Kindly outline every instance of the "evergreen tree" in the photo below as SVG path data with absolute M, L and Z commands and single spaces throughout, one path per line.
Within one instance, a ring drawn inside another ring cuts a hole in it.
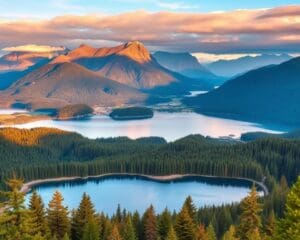
M 208 240 L 217 240 L 216 234 L 214 228 L 212 224 L 210 223 L 206 230 L 208 238 Z
M 143 230 L 143 225 L 141 221 L 139 213 L 136 211 L 135 211 L 132 217 L 132 221 L 135 231 L 137 239 L 142 240 L 144 229 Z
M 264 228 L 264 231 L 266 235 L 269 239 L 272 239 L 273 237 L 276 225 L 276 220 L 274 211 L 272 210 L 267 219 L 267 221 Z
M 33 191 L 29 203 L 29 207 L 31 220 L 30 220 L 32 228 L 31 231 L 34 235 L 36 235 L 40 232 L 41 236 L 45 236 L 47 232 L 46 214 L 44 204 L 41 197 L 38 195 L 36 191 Z
M 93 204 L 91 201 L 89 196 L 85 193 L 84 193 L 78 209 L 73 215 L 71 227 L 72 239 L 75 240 L 81 240 L 83 236 L 83 233 L 84 229 L 89 221 L 94 224 L 97 224 L 95 218 L 95 212 Z
M 137 240 L 136 233 L 135 234 L 135 229 L 132 222 L 131 217 L 132 216 L 128 215 L 125 220 L 125 223 L 123 227 L 122 236 L 123 240 Z
M 169 230 L 167 234 L 167 237 L 166 238 L 162 238 L 162 239 L 171 240 L 177 240 L 177 236 L 173 226 L 171 225 L 169 228 Z
M 251 236 L 255 236 L 259 235 L 261 226 L 261 219 L 260 214 L 262 210 L 261 208 L 261 204 L 258 203 L 258 194 L 255 187 L 253 186 L 248 196 L 242 200 L 241 204 L 241 208 L 242 212 L 240 218 L 240 223 L 238 227 L 238 235 L 241 239 L 245 240 L 249 240 Z
M 195 224 L 197 221 L 197 210 L 195 206 L 191 197 L 192 196 L 188 196 L 185 201 L 183 205 L 185 207 L 186 207 L 190 216 L 194 221 Z
M 82 238 L 79 239 L 84 240 L 99 240 L 100 236 L 99 235 L 99 225 L 97 223 L 95 218 L 90 218 L 85 224 L 83 231 Z
M 157 225 L 155 213 L 153 206 L 151 205 L 146 211 L 143 218 L 144 230 L 144 240 L 157 240 L 158 235 L 157 232 Z
M 193 220 L 190 215 L 189 211 L 186 205 L 184 205 L 177 217 L 175 227 L 176 233 L 179 240 L 194 240 L 196 239 L 195 226 Z
M 277 227 L 275 238 L 279 240 L 281 239 L 288 240 L 299 240 L 300 238 L 300 176 L 299 176 L 297 181 L 292 187 L 289 193 L 288 193 L 285 211 L 284 218 L 283 218 L 278 222 Z
M 238 240 L 238 238 L 236 236 L 236 231 L 234 226 L 232 225 L 231 225 L 228 230 L 229 231 L 226 231 L 222 238 L 222 240 Z
M 208 240 L 208 236 L 206 231 L 205 226 L 204 224 L 200 224 L 197 228 L 196 239 L 199 240 Z
M 25 193 L 21 191 L 23 184 L 23 180 L 19 179 L 14 176 L 12 179 L 8 180 L 7 185 L 11 191 L 5 192 L 0 192 L 7 200 L 1 205 L 4 207 L 4 211 L 0 217 L 0 239 L 11 240 L 19 240 L 24 239 L 31 236 L 31 228 L 29 220 L 29 211 L 25 207 Z
M 49 203 L 47 211 L 47 220 L 50 232 L 52 236 L 56 236 L 58 240 L 62 239 L 66 233 L 68 233 L 70 228 L 70 224 L 68 216 L 68 212 L 67 207 L 63 207 L 63 198 L 60 192 L 56 191 L 53 195 L 52 199 Z
M 167 208 L 166 208 L 159 217 L 158 220 L 158 233 L 160 237 L 160 239 L 166 239 L 172 225 L 172 218 L 171 214 Z
M 107 238 L 107 240 L 122 240 L 122 239 L 119 232 L 117 224 L 114 224 L 112 228 L 112 230 L 110 234 Z

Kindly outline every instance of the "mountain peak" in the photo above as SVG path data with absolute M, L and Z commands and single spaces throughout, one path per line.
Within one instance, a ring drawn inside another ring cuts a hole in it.
M 123 49 L 117 53 L 119 55 L 126 56 L 140 63 L 146 63 L 150 61 L 151 61 L 151 56 L 148 50 L 147 49 L 141 42 L 137 41 L 131 41 L 133 42 L 128 42 L 125 44 Z

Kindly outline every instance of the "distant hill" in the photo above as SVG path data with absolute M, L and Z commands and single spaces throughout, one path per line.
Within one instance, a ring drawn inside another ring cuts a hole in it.
M 37 62 L 37 63 L 32 66 L 28 67 L 28 69 L 21 71 L 12 71 L 1 73 L 0 74 L 0 91 L 3 90 L 7 89 L 9 87 L 15 82 L 19 79 L 23 77 L 33 71 L 48 63 L 49 63 L 50 60 L 48 59 L 44 59 Z
M 275 134 L 263 132 L 251 132 L 245 133 L 241 135 L 241 140 L 244 141 L 254 141 L 259 139 L 272 138 L 276 138 L 293 139 L 300 139 L 300 131 L 298 130 L 299 131 L 294 131 L 286 133 L 280 134 Z
M 200 64 L 196 57 L 192 56 L 191 54 L 186 52 L 182 53 L 172 53 L 168 52 L 158 51 L 153 54 L 153 56 L 157 61 L 160 64 L 164 67 L 171 70 L 182 74 L 188 77 L 198 79 L 206 80 L 208 84 L 212 84 L 215 86 L 219 85 L 224 82 L 224 78 L 217 76 L 207 69 L 207 68 Z
M 224 117 L 248 120 L 260 122 L 298 126 L 300 125 L 300 107 L 299 103 L 300 95 L 300 57 L 298 57 L 278 65 L 269 66 L 254 70 L 227 82 L 219 88 L 205 94 L 194 97 L 183 99 L 187 105 L 194 107 L 197 111 L 211 115 L 219 115 Z
M 57 56 L 66 52 L 67 52 L 67 49 L 61 51 L 47 52 L 12 52 L 0 57 L 0 73 L 2 73 L 14 71 L 23 71 L 43 60 L 50 59 L 51 59 Z
M 265 66 L 275 64 L 279 64 L 286 61 L 290 60 L 292 58 L 290 55 L 284 54 L 277 55 L 273 54 L 263 54 L 255 57 L 249 56 L 248 56 L 232 60 L 221 60 L 211 63 L 205 66 L 209 69 L 209 70 L 215 74 L 222 76 L 229 77 L 231 77 L 245 73 L 248 71 L 259 68 Z
M 58 63 L 56 64 L 48 64 L 28 74 L 19 80 L 2 94 L 0 96 L 0 102 L 7 102 L 7 104 L 13 104 L 17 102 L 21 102 L 30 108 L 46 108 L 61 107 L 66 105 L 86 103 L 92 106 L 118 106 L 127 103 L 131 103 L 145 101 L 146 95 L 141 93 L 136 89 L 106 78 L 79 65 L 75 63 Z

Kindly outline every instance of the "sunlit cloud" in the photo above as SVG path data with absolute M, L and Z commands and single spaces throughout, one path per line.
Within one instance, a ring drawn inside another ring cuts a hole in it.
M 106 42 L 116 43 L 137 40 L 144 42 L 151 49 L 161 49 L 173 51 L 207 52 L 214 53 L 221 53 L 258 52 L 264 50 L 278 49 L 299 52 L 300 48 L 300 20 L 297 14 L 300 10 L 300 6 L 286 6 L 278 8 L 249 10 L 245 9 L 226 12 L 202 13 L 167 12 L 155 12 L 137 11 L 114 15 L 93 14 L 89 15 L 68 15 L 58 16 L 52 19 L 31 21 L 22 20 L 0 21 L 0 47 L 4 48 L 19 45 L 32 44 L 32 40 L 39 45 L 66 45 L 74 48 L 79 42 L 94 44 L 99 47 Z
M 28 44 L 29 45 L 25 45 L 12 47 L 3 48 L 2 51 L 13 52 L 30 52 L 43 53 L 47 53 L 60 51 L 64 51 L 65 49 L 65 47 L 55 47 L 46 45 L 42 45 Z
M 214 62 L 220 60 L 232 60 L 239 59 L 239 58 L 248 56 L 255 57 L 260 55 L 261 54 L 254 53 L 236 54 L 213 54 L 201 52 L 197 53 L 194 53 L 193 56 L 194 56 L 202 63 L 207 63 Z

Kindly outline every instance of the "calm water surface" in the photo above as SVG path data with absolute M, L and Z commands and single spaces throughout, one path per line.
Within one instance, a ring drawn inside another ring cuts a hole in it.
M 165 112 L 155 112 L 153 119 L 124 121 L 116 121 L 104 115 L 99 116 L 95 116 L 89 119 L 83 120 L 71 120 L 65 121 L 45 120 L 19 125 L 15 125 L 14 127 L 24 128 L 45 127 L 53 127 L 68 131 L 73 131 L 81 134 L 89 138 L 102 138 L 124 136 L 135 139 L 140 137 L 157 136 L 163 137 L 168 141 L 172 141 L 186 136 L 192 134 L 200 134 L 205 136 L 220 137 L 232 135 L 235 137 L 240 137 L 241 133 L 253 131 L 263 131 L 275 133 L 278 132 L 260 125 L 247 122 L 211 117 L 191 112 L 177 112 L 173 113 Z
M 63 195 L 65 200 L 64 202 L 70 209 L 78 207 L 82 194 L 85 192 L 89 194 L 94 204 L 97 211 L 102 211 L 110 215 L 114 213 L 118 205 L 130 211 L 138 210 L 142 214 L 152 203 L 157 212 L 162 212 L 166 206 L 171 210 L 179 210 L 181 207 L 186 197 L 191 195 L 197 207 L 208 205 L 219 205 L 227 203 L 237 202 L 246 196 L 249 191 L 251 184 L 246 182 L 243 183 L 231 180 L 206 180 L 202 178 L 190 178 L 182 181 L 164 182 L 160 182 L 148 180 L 138 177 L 110 177 L 96 180 L 81 181 L 42 185 L 36 188 L 38 192 L 42 197 L 45 203 L 48 204 L 55 190 L 59 190 Z M 27 203 L 30 196 L 29 193 L 27 196 Z

